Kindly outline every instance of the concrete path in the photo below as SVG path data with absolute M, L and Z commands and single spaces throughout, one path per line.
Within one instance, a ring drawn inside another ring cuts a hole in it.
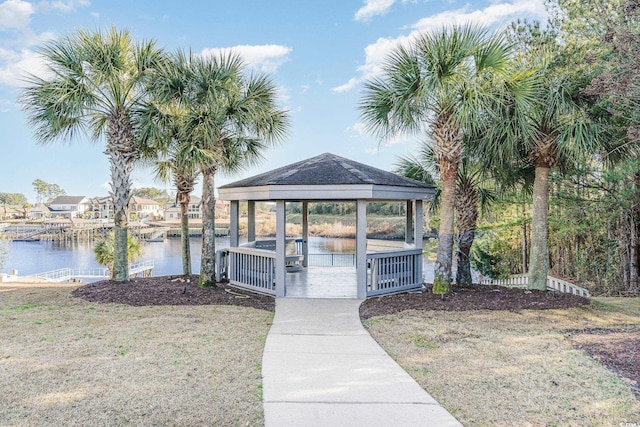
M 262 366 L 265 427 L 346 426 L 398 426 L 462 426 L 459 422 L 443 408 L 388 356 L 361 325 L 358 310 L 361 301 L 352 299 L 310 299 L 280 298 L 276 301 L 276 312 L 274 322 L 267 337 Z

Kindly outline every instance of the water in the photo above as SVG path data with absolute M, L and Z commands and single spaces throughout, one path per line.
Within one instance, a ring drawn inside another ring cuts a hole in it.
M 32 242 L 10 242 L 8 259 L 0 273 L 11 273 L 13 269 L 18 270 L 18 275 L 25 276 L 63 268 L 71 268 L 75 270 L 82 270 L 103 268 L 95 260 L 93 249 L 93 243 L 89 242 L 73 243 L 74 244 L 46 241 L 36 241 Z M 143 242 L 143 254 L 140 260 L 154 260 L 154 275 L 161 275 L 182 274 L 181 247 L 180 238 L 168 238 L 161 242 Z M 310 253 L 355 252 L 355 244 L 353 239 L 337 239 L 314 237 L 309 237 Z M 190 241 L 192 261 L 192 271 L 197 273 L 200 268 L 201 256 L 201 237 L 192 237 Z M 216 249 L 224 249 L 229 247 L 229 237 L 216 238 Z

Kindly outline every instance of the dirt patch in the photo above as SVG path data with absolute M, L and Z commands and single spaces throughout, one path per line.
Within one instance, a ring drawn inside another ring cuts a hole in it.
M 572 333 L 568 335 L 570 342 L 577 348 L 582 350 L 621 376 L 630 386 L 638 398 L 640 398 L 640 330 L 628 331 L 605 330 L 599 329 Z
M 577 295 L 540 291 L 531 291 L 523 289 L 507 288 L 496 286 L 476 286 L 468 288 L 459 288 L 448 294 L 443 296 L 425 292 L 408 293 L 368 299 L 360 306 L 360 316 L 364 319 L 382 315 L 398 313 L 406 310 L 449 311 L 502 310 L 513 311 L 518 311 L 526 309 L 540 310 L 555 309 L 563 309 L 590 305 L 589 299 Z
M 135 306 L 175 305 L 230 305 L 255 308 L 270 311 L 275 311 L 275 301 L 273 297 L 248 292 L 221 284 L 215 287 L 201 288 L 197 286 L 198 275 L 190 276 L 163 276 L 133 279 L 126 283 L 110 281 L 102 281 L 83 286 L 73 291 L 72 295 L 92 302 L 125 304 Z

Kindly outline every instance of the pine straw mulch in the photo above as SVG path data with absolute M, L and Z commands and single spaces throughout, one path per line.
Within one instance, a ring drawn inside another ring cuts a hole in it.
M 640 398 L 640 330 L 624 330 L 592 329 L 583 331 L 575 331 L 568 334 L 568 338 L 573 346 L 582 350 L 621 376 L 625 382 L 627 382 L 638 398 Z
M 249 307 L 270 311 L 275 311 L 275 301 L 273 297 L 245 291 L 222 284 L 212 287 L 202 288 L 198 286 L 198 275 L 181 276 L 161 276 L 145 278 L 135 278 L 126 283 L 122 283 L 111 281 L 101 281 L 82 286 L 71 292 L 75 296 L 92 302 L 105 303 L 116 303 L 137 306 L 172 305 L 231 305 Z
M 554 292 L 534 291 L 496 286 L 478 285 L 471 287 L 455 289 L 450 293 L 443 296 L 433 294 L 429 292 L 417 292 L 400 294 L 378 298 L 372 298 L 365 301 L 360 307 L 360 316 L 365 319 L 381 315 L 392 314 L 407 310 L 442 311 L 504 310 L 511 311 L 517 311 L 527 309 L 539 310 L 552 309 L 564 309 L 589 305 L 589 299 L 575 295 Z

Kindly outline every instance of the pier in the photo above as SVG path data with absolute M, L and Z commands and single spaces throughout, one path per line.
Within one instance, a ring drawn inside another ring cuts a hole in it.
M 83 269 L 75 270 L 71 268 L 64 268 L 35 274 L 27 276 L 53 282 L 65 282 L 82 281 L 82 279 L 107 279 L 111 278 L 109 268 L 87 269 Z M 154 260 L 148 260 L 132 263 L 129 267 L 129 278 L 140 277 L 151 277 L 154 266 Z

